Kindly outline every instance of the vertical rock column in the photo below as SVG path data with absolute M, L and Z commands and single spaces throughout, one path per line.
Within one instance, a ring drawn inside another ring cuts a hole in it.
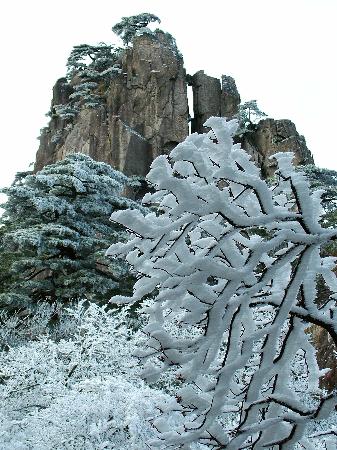
M 186 77 L 182 57 L 170 40 L 170 36 L 158 31 L 155 36 L 146 34 L 136 37 L 133 42 L 133 47 L 127 50 L 122 62 L 123 80 L 119 78 L 112 80 L 107 104 L 109 125 L 112 143 L 111 149 L 112 165 L 119 168 L 126 174 L 146 175 L 154 158 L 161 154 L 169 153 L 176 145 L 184 140 L 188 134 L 188 109 Z
M 232 118 L 237 114 L 239 110 L 239 106 L 241 102 L 240 96 L 236 86 L 235 80 L 230 76 L 222 75 L 221 80 L 221 96 L 220 113 L 221 117 Z
M 204 133 L 209 130 L 203 126 L 204 122 L 211 116 L 220 116 L 230 118 L 234 117 L 237 113 L 240 102 L 240 97 L 233 77 L 222 75 L 221 84 L 219 79 L 206 75 L 202 69 L 192 76 L 193 102 L 194 117 L 192 120 L 192 132 Z
M 59 138 L 63 132 L 65 125 L 66 125 L 65 121 L 56 115 L 55 105 L 66 105 L 69 101 L 69 96 L 73 93 L 73 89 L 65 78 L 58 79 L 53 88 L 53 94 L 50 111 L 51 113 L 51 119 L 48 126 L 41 130 L 40 141 L 40 145 L 36 155 L 36 160 L 34 170 L 37 171 L 41 170 L 45 166 L 54 163 L 57 159 L 57 149 L 59 141 Z
M 191 132 L 203 133 L 209 130 L 203 126 L 204 122 L 211 116 L 220 116 L 221 94 L 221 87 L 219 79 L 206 75 L 203 70 L 201 70 L 194 74 L 192 78 L 193 100 L 193 105 L 194 117 L 191 124 Z

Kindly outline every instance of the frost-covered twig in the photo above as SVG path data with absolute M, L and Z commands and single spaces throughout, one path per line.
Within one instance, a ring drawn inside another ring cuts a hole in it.
M 145 196 L 144 201 L 159 208 L 160 214 L 151 213 L 143 217 L 138 211 L 122 211 L 112 214 L 112 220 L 125 226 L 135 234 L 132 242 L 112 245 L 107 254 L 123 256 L 142 276 L 135 285 L 133 298 L 117 297 L 115 301 L 134 302 L 146 295 L 157 292 L 153 304 L 146 308 L 151 320 L 144 330 L 148 337 L 148 347 L 141 354 L 145 361 L 144 376 L 150 381 L 157 381 L 169 368 L 182 383 L 176 394 L 177 402 L 171 409 L 181 408 L 186 420 L 184 425 L 170 430 L 164 418 L 171 413 L 167 408 L 155 424 L 162 436 L 152 446 L 190 449 L 196 442 L 216 449 L 271 448 L 293 449 L 296 444 L 307 442 L 306 429 L 309 422 L 328 417 L 336 404 L 335 395 L 324 397 L 318 386 L 320 373 L 307 329 L 308 323 L 323 327 L 336 340 L 336 310 L 335 293 L 321 308 L 316 302 L 316 280 L 322 276 L 332 293 L 337 292 L 333 258 L 320 256 L 320 246 L 337 238 L 337 230 L 323 229 L 318 221 L 322 212 L 319 192 L 311 192 L 303 174 L 294 170 L 291 152 L 274 155 L 278 163 L 277 182 L 271 188 L 260 176 L 259 170 L 250 160 L 250 156 L 231 140 L 238 122 L 212 117 L 204 124 L 214 130 L 204 135 L 193 134 L 175 148 L 169 156 L 159 156 L 152 164 L 148 179 L 157 192 Z

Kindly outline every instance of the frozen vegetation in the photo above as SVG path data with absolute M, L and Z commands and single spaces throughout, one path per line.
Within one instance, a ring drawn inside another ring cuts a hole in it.
M 97 162 L 84 154 L 71 154 L 61 161 L 45 167 L 36 174 L 20 174 L 12 186 L 5 190 L 8 199 L 4 206 L 5 212 L 1 219 L 0 260 L 1 274 L 0 303 L 11 309 L 20 308 L 33 309 L 38 302 L 65 303 L 77 300 L 105 301 L 117 292 L 132 290 L 134 280 L 127 264 L 122 260 L 110 260 L 103 255 L 112 240 L 116 242 L 127 239 L 127 234 L 121 226 L 113 225 L 109 220 L 110 214 L 115 210 L 133 207 L 144 211 L 143 207 L 135 202 L 122 196 L 123 189 L 134 182 L 104 162 Z
M 161 436 L 152 443 L 156 447 L 187 448 L 195 442 L 214 448 L 242 449 L 247 448 L 314 448 L 318 445 L 309 429 L 316 429 L 319 419 L 327 419 L 336 407 L 336 396 L 319 391 L 318 380 L 321 375 L 315 359 L 315 350 L 305 329 L 310 325 L 323 327 L 336 344 L 336 283 L 334 258 L 320 256 L 320 247 L 337 237 L 336 230 L 322 228 L 319 222 L 323 210 L 320 201 L 321 191 L 311 192 L 303 174 L 294 170 L 291 153 L 274 154 L 278 164 L 275 184 L 269 187 L 246 152 L 233 143 L 232 137 L 237 128 L 237 121 L 225 122 L 224 118 L 210 118 L 205 124 L 213 129 L 207 134 L 190 136 L 167 156 L 160 156 L 153 162 L 148 179 L 157 192 L 145 196 L 143 201 L 158 208 L 159 214 L 151 213 L 144 217 L 136 211 L 117 211 L 111 219 L 127 227 L 134 237 L 128 243 L 112 245 L 107 254 L 125 257 L 139 274 L 132 298 L 115 298 L 121 303 L 133 303 L 148 295 L 154 296 L 153 304 L 145 308 L 151 319 L 143 330 L 147 337 L 147 347 L 138 352 L 144 363 L 143 376 L 150 382 L 158 382 L 169 373 L 174 373 L 180 385 L 170 409 L 163 408 L 163 413 L 154 424 Z M 319 307 L 316 302 L 316 281 L 320 276 L 332 292 Z M 175 428 L 167 425 L 167 419 L 177 409 L 184 415 L 184 424 Z M 330 435 L 322 425 L 327 435 L 324 445 L 332 449 L 336 443 L 335 430 Z
M 291 153 L 275 154 L 278 165 L 274 185 L 267 184 L 249 157 L 232 138 L 237 129 L 237 122 L 213 117 L 204 124 L 212 129 L 208 134 L 190 136 L 167 156 L 159 156 L 152 164 L 148 179 L 154 189 L 142 199 L 150 209 L 123 204 L 117 195 L 126 179 L 113 175 L 116 191 L 111 225 L 117 233 L 107 253 L 112 262 L 126 261 L 138 277 L 131 298 L 124 291 L 112 298 L 109 307 L 69 297 L 67 307 L 60 308 L 55 321 L 55 304 L 39 299 L 34 315 L 1 312 L 0 397 L 0 449 L 93 449 L 145 450 L 150 448 L 196 450 L 217 449 L 248 450 L 336 449 L 336 395 L 319 389 L 319 379 L 325 371 L 319 370 L 308 326 L 323 327 L 336 344 L 337 331 L 335 259 L 321 254 L 321 247 L 337 238 L 337 230 L 321 227 L 321 191 L 311 191 L 303 173 L 293 170 Z M 72 220 L 72 210 L 67 203 L 35 200 L 46 214 L 66 214 Z M 319 305 L 316 300 L 318 279 L 326 284 L 328 295 Z M 82 193 L 86 187 L 82 174 L 81 181 L 73 180 L 69 190 Z M 41 180 L 42 185 L 57 188 L 46 175 Z M 29 196 L 28 188 L 19 190 L 23 197 Z M 88 231 L 93 226 L 88 208 Z M 81 227 L 86 231 L 86 222 L 83 215 Z M 100 201 L 98 196 L 94 205 L 99 209 Z

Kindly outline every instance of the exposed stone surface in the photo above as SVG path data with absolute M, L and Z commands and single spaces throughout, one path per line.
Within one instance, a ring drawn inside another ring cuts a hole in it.
M 193 100 L 194 117 L 191 124 L 191 131 L 201 133 L 208 131 L 208 129 L 203 126 L 204 122 L 211 116 L 220 116 L 221 92 L 221 87 L 219 79 L 206 75 L 203 70 L 201 70 L 194 74 L 192 78 Z
M 272 155 L 278 152 L 286 152 L 290 151 L 294 152 L 294 162 L 296 165 L 303 164 L 314 164 L 312 155 L 306 144 L 305 138 L 298 133 L 294 124 L 289 120 L 284 120 L 265 119 L 260 121 L 254 131 L 246 132 L 240 139 L 243 148 L 252 155 L 253 159 L 259 164 L 262 170 L 262 174 L 267 177 L 272 176 L 276 167 L 276 161 L 268 158 Z
M 201 133 L 208 131 L 208 129 L 203 126 L 204 122 L 211 116 L 220 116 L 229 118 L 233 118 L 237 114 L 240 101 L 240 97 L 236 87 L 235 81 L 232 77 L 223 75 L 221 85 L 219 79 L 206 75 L 203 70 L 201 70 L 194 74 L 191 81 L 193 92 L 193 103 L 194 117 L 192 121 L 191 131 Z
M 54 105 L 66 105 L 69 101 L 69 97 L 72 93 L 73 89 L 69 83 L 68 83 L 66 78 L 60 78 L 55 84 L 53 88 L 53 95 L 51 105 L 52 118 L 48 127 L 46 127 L 41 130 L 40 141 L 40 145 L 36 155 L 35 167 L 35 171 L 41 170 L 44 166 L 56 162 L 56 148 L 65 132 L 64 128 L 66 124 L 65 121 L 55 114 Z
M 125 51 L 120 62 L 121 72 L 113 77 L 108 88 L 103 94 L 103 103 L 94 109 L 83 108 L 74 120 L 62 119 L 56 112 L 54 106 L 67 104 L 73 89 L 65 78 L 58 80 L 53 89 L 53 98 L 51 108 L 52 116 L 49 126 L 42 130 L 39 148 L 36 159 L 35 170 L 39 170 L 44 166 L 62 159 L 69 153 L 81 152 L 89 155 L 93 158 L 107 163 L 129 175 L 146 175 L 154 158 L 160 154 L 167 153 L 188 135 L 188 126 L 187 78 L 183 66 L 183 59 L 172 42 L 172 38 L 161 31 L 154 34 L 144 34 L 135 38 L 132 47 Z M 237 138 L 260 166 L 265 176 L 271 176 L 275 169 L 275 162 L 268 157 L 279 151 L 293 151 L 295 155 L 295 164 L 313 163 L 313 158 L 306 145 L 304 137 L 299 135 L 294 124 L 289 120 L 264 119 L 260 121 L 256 127 Z M 189 79 L 193 89 L 193 107 L 192 132 L 204 132 L 209 130 L 202 125 L 211 116 L 235 117 L 239 110 L 240 98 L 234 79 L 224 75 L 219 79 L 209 76 L 200 70 Z M 76 84 L 79 80 L 73 79 L 71 84 Z
M 221 80 L 221 95 L 220 112 L 220 116 L 228 118 L 233 118 L 237 114 L 239 110 L 239 106 L 241 101 L 239 93 L 236 86 L 235 80 L 231 77 L 226 75 L 222 75 Z
M 105 101 L 100 107 L 93 109 L 82 109 L 72 124 L 65 128 L 65 122 L 53 116 L 48 128 L 43 131 L 36 159 L 35 170 L 39 170 L 45 165 L 63 159 L 68 153 L 81 152 L 89 155 L 94 159 L 106 162 L 125 173 L 145 176 L 153 159 L 160 154 L 168 152 L 188 135 L 188 115 L 187 86 L 182 57 L 175 50 L 167 36 L 159 31 L 156 36 L 145 34 L 134 39 L 132 48 L 127 49 L 121 62 L 122 73 L 114 77 L 105 96 Z M 53 91 L 54 97 L 52 105 L 66 103 L 71 90 L 71 86 L 64 84 L 64 79 L 57 82 Z
M 46 127 L 41 130 L 41 133 L 39 138 L 40 142 L 39 148 L 36 154 L 36 158 L 34 166 L 34 171 L 36 172 L 40 170 L 45 166 L 51 164 L 55 162 L 55 149 L 56 145 L 51 142 L 52 135 L 50 129 Z
M 56 105 L 64 105 L 68 103 L 70 95 L 74 92 L 70 84 L 68 83 L 66 78 L 60 78 L 56 83 L 53 89 L 52 108 Z
M 318 326 L 314 326 L 310 328 L 310 332 L 312 336 L 314 345 L 317 349 L 317 361 L 320 368 L 323 369 L 329 368 L 331 370 L 325 374 L 321 379 L 321 386 L 330 391 L 336 388 L 337 384 L 337 369 L 336 348 L 330 336 L 327 331 L 322 328 Z

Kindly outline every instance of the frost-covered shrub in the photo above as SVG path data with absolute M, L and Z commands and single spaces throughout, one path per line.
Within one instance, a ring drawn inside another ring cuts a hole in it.
M 84 82 L 74 86 L 74 90 L 73 94 L 71 94 L 69 98 L 77 101 L 80 103 L 82 102 L 86 107 L 93 108 L 98 107 L 101 103 L 101 97 L 98 95 L 93 93 L 93 90 L 99 86 L 96 82 Z
M 136 211 L 120 211 L 112 214 L 112 220 L 127 227 L 133 234 L 133 240 L 111 246 L 107 254 L 123 256 L 140 274 L 132 298 L 116 297 L 116 302 L 133 303 L 148 295 L 156 297 L 146 309 L 150 319 L 143 331 L 148 336 L 147 345 L 138 353 L 144 362 L 143 376 L 149 381 L 160 383 L 168 373 L 176 378 L 176 401 L 154 423 L 161 435 L 150 445 L 161 448 L 189 449 L 198 443 L 206 448 L 247 449 L 333 448 L 337 443 L 333 412 L 336 405 L 336 393 L 326 394 L 318 388 L 319 377 L 325 372 L 319 371 L 307 327 L 312 324 L 324 328 L 336 345 L 337 329 L 335 259 L 320 255 L 320 246 L 337 238 L 337 230 L 322 228 L 319 221 L 322 210 L 320 203 L 321 192 L 311 192 L 306 178 L 292 166 L 292 153 L 274 154 L 278 164 L 275 184 L 271 186 L 261 179 L 259 170 L 250 160 L 250 156 L 231 139 L 237 128 L 237 122 L 212 117 L 204 124 L 214 130 L 202 135 L 193 134 L 166 156 L 159 156 L 152 164 L 148 179 L 157 192 L 144 196 L 144 202 L 157 207 L 160 213 L 149 213 L 145 217 Z M 331 291 L 323 303 L 316 304 L 316 282 L 319 277 L 324 281 Z M 173 427 L 167 425 L 167 419 L 177 409 L 184 415 L 184 425 Z
M 151 420 L 158 415 L 158 403 L 167 403 L 171 400 L 168 395 L 148 387 L 138 377 L 137 360 L 132 356 L 139 336 L 131 331 L 126 312 L 108 312 L 94 304 L 85 307 L 82 301 L 78 306 L 67 310 L 57 327 L 68 330 L 68 335 L 61 339 L 55 339 L 55 330 L 49 335 L 35 336 L 34 340 L 18 341 L 5 352 L 0 353 L 0 448 L 13 450 L 24 449 L 71 449 L 75 450 L 102 449 L 129 449 L 140 450 L 148 448 L 146 444 L 155 436 L 156 431 L 151 424 Z M 2 335 L 8 325 L 1 326 Z
M 79 105 L 69 103 L 67 104 L 54 105 L 55 113 L 60 117 L 65 120 L 71 120 L 76 117 L 80 110 L 78 106 Z
M 63 130 L 57 130 L 52 137 L 51 140 L 52 143 L 56 144 L 60 142 L 62 138 L 63 132 Z
M 33 316 L 25 313 L 14 314 L 6 310 L 0 310 L 0 350 L 7 350 L 12 347 L 16 347 L 31 340 L 42 339 L 42 337 L 51 337 L 58 340 L 65 336 L 67 336 L 73 331 L 67 327 L 72 325 L 70 320 L 62 320 L 57 322 L 57 327 L 51 326 L 51 317 L 58 317 L 65 313 L 51 305 L 45 303 L 41 303 Z

